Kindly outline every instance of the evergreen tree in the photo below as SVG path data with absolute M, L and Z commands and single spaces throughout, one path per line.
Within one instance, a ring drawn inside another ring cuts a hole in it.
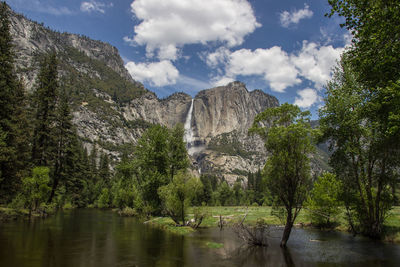
M 2 143 L 0 147 L 0 202 L 8 202 L 17 191 L 21 181 L 21 177 L 25 175 L 28 168 L 27 165 L 26 149 L 28 148 L 28 139 L 25 130 L 27 125 L 25 117 L 25 98 L 23 86 L 15 74 L 13 57 L 14 55 L 12 48 L 12 38 L 10 34 L 9 8 L 5 2 L 1 2 L 0 5 L 0 108 L 0 136 Z
M 177 124 L 172 130 L 170 136 L 168 144 L 169 154 L 169 165 L 171 181 L 174 176 L 178 170 L 186 169 L 189 165 L 189 162 L 187 154 L 186 145 L 183 139 L 185 130 L 182 124 Z
M 78 161 L 76 157 L 79 156 L 79 150 L 75 147 L 79 145 L 76 142 L 76 130 L 72 123 L 72 115 L 70 111 L 68 100 L 65 90 L 63 90 L 56 110 L 54 134 L 55 149 L 54 172 L 52 176 L 52 187 L 50 196 L 48 202 L 50 203 L 53 198 L 60 181 L 64 182 L 70 177 L 74 176 L 74 166 Z
M 92 146 L 91 152 L 89 156 L 89 174 L 87 178 L 87 185 L 89 196 L 89 203 L 92 204 L 94 203 L 100 193 L 97 189 L 96 185 L 98 184 L 98 176 L 97 155 L 97 146 L 95 141 Z
M 109 160 L 108 155 L 104 153 L 101 157 L 100 162 L 99 173 L 99 177 L 103 187 L 110 187 L 110 171 Z
M 51 166 L 55 156 L 54 131 L 54 127 L 56 115 L 56 108 L 58 85 L 57 59 L 55 53 L 51 53 L 43 59 L 37 80 L 37 86 L 34 97 L 35 112 L 35 116 L 33 140 L 32 157 L 33 163 L 37 166 Z

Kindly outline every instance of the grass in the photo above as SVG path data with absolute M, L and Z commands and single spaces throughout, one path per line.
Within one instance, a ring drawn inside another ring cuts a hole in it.
M 389 216 L 386 221 L 384 231 L 385 231 L 385 235 L 384 240 L 390 242 L 396 243 L 400 243 L 400 206 L 395 206 L 397 207 L 393 207 L 391 211 Z
M 209 248 L 214 249 L 218 249 L 223 247 L 224 245 L 222 243 L 210 242 L 206 242 L 206 246 Z
M 181 235 L 185 235 L 194 232 L 195 230 L 188 226 L 176 226 L 176 225 L 173 221 L 173 220 L 168 217 L 157 217 L 149 220 L 145 222 L 160 228 L 168 231 L 175 234 Z
M 258 219 L 260 218 L 264 219 L 266 223 L 270 224 L 279 225 L 283 223 L 279 219 L 271 214 L 272 207 L 266 206 L 259 207 L 249 206 L 246 211 L 246 207 L 238 206 L 234 207 L 206 207 L 204 208 L 206 212 L 207 216 L 203 221 L 200 227 L 214 227 L 218 226 L 219 216 L 221 215 L 228 225 L 233 223 L 238 222 L 243 219 L 247 210 L 247 216 L 244 222 L 249 225 L 255 225 Z M 301 211 L 295 223 L 307 222 L 304 211 Z M 189 213 L 191 213 L 191 209 L 189 209 Z
M 206 216 L 200 226 L 201 228 L 218 227 L 219 217 L 221 215 L 227 226 L 231 225 L 242 220 L 246 213 L 246 207 L 239 206 L 231 207 L 220 206 L 216 207 L 203 207 Z M 274 225 L 282 225 L 283 223 L 275 216 L 271 214 L 272 207 L 266 206 L 259 207 L 249 206 L 247 210 L 247 216 L 245 220 L 245 224 L 250 225 L 255 225 L 258 219 L 263 219 L 266 223 Z M 395 206 L 391 211 L 385 223 L 385 235 L 384 240 L 389 242 L 400 243 L 400 206 Z M 167 217 L 157 217 L 147 222 L 177 234 L 183 235 L 188 234 L 194 231 L 191 227 L 177 227 L 171 219 Z M 310 225 L 310 220 L 305 211 L 301 209 L 301 211 L 296 219 L 295 224 Z M 334 229 L 341 231 L 347 231 L 348 227 L 344 215 L 338 217 L 338 226 Z M 193 218 L 193 208 L 188 209 L 188 219 Z

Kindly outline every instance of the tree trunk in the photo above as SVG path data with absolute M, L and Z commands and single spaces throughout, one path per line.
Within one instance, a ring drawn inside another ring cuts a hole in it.
M 59 180 L 56 176 L 54 182 L 54 184 L 53 182 L 51 193 L 49 198 L 47 202 L 49 204 L 51 203 L 53 198 L 55 194 L 55 191 L 58 185 Z
M 289 208 L 288 213 L 286 223 L 283 234 L 280 245 L 282 247 L 286 247 L 287 242 L 289 238 L 293 224 L 292 217 L 293 217 L 291 208 L 290 210 Z
M 186 222 L 185 221 L 184 206 L 184 201 L 183 199 L 182 204 L 181 216 L 182 222 L 182 226 L 185 226 Z

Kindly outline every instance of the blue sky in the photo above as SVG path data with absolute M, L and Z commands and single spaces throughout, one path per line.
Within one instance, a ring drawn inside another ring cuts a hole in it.
M 324 85 L 331 75 L 331 70 L 350 38 L 349 34 L 338 26 L 342 20 L 338 17 L 328 18 L 323 15 L 329 11 L 329 6 L 325 0 L 300 1 L 296 0 L 157 0 L 67 0 L 10 0 L 6 2 L 16 11 L 55 30 L 82 34 L 94 39 L 108 42 L 117 47 L 131 75 L 160 97 L 165 97 L 176 91 L 182 91 L 194 96 L 198 91 L 237 80 L 244 82 L 249 90 L 260 89 L 277 97 L 281 103 L 287 102 L 296 104 L 305 109 L 311 110 L 316 119 L 318 107 L 323 105 Z

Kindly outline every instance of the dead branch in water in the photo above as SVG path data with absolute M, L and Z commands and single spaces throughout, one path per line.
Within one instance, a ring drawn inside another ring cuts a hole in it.
M 257 222 L 256 226 L 246 226 L 243 224 L 246 218 L 248 213 L 247 209 L 246 208 L 246 213 L 242 220 L 238 223 L 233 226 L 233 229 L 240 239 L 244 240 L 247 244 L 254 246 L 268 246 L 268 238 L 270 230 L 268 225 L 263 221 L 265 220 L 261 220 Z

